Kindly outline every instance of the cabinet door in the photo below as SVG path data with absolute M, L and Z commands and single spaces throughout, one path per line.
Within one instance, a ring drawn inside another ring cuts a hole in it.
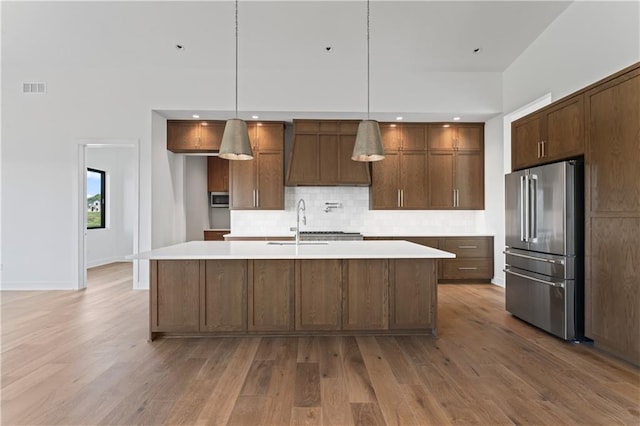
M 287 185 L 309 185 L 316 184 L 319 180 L 319 173 L 318 136 L 315 134 L 296 134 L 291 155 L 291 159 L 295 159 L 295 161 L 290 161 L 287 180 Z
M 484 159 L 482 151 L 457 151 L 455 158 L 455 188 L 457 189 L 456 198 L 456 208 L 461 209 L 469 209 L 484 210 Z
M 256 167 L 257 156 L 253 160 L 239 161 L 230 161 L 230 209 L 254 209 L 256 204 Z
M 151 296 L 151 332 L 199 332 L 199 310 L 200 260 L 152 260 L 151 265 L 151 283 L 152 287 Z
M 540 155 L 540 142 L 542 139 L 541 131 L 542 125 L 542 117 L 539 113 L 534 116 L 527 118 L 522 121 L 518 120 L 512 124 L 512 141 L 511 145 L 512 153 L 512 168 L 514 171 L 538 164 Z
M 582 155 L 584 152 L 584 100 L 583 94 L 567 100 L 556 107 L 546 112 L 546 135 L 543 145 L 542 157 L 546 161 L 559 160 Z
M 381 134 L 382 141 L 385 152 L 391 151 L 395 151 L 400 150 L 401 146 L 400 137 L 400 132 L 397 124 L 381 123 L 379 126 Z
M 208 164 L 208 192 L 229 192 L 229 160 L 226 160 L 217 156 L 207 156 Z
M 428 126 L 428 149 L 433 150 L 451 150 L 455 148 L 455 141 L 454 128 L 447 124 L 432 124 Z
M 351 159 L 355 143 L 356 135 L 339 135 L 339 148 L 338 152 L 339 156 L 338 160 L 339 166 L 339 184 L 354 184 L 369 185 L 371 181 L 369 169 L 369 163 L 365 162 L 355 161 Z
M 331 259 L 327 260 L 298 260 L 296 266 L 296 285 L 295 289 L 296 307 L 296 330 L 337 330 L 341 329 L 342 275 L 342 261 L 338 259 Z
M 484 125 L 470 124 L 468 125 L 455 125 L 455 146 L 457 150 L 483 151 L 484 145 Z
M 223 241 L 225 240 L 224 235 L 230 233 L 230 230 L 219 231 L 215 231 L 205 230 L 204 233 L 204 240 L 207 241 Z
M 248 331 L 292 331 L 294 327 L 294 260 L 274 260 L 250 260 L 249 275 L 248 302 Z
M 426 177 L 427 161 L 425 151 L 408 152 L 402 151 L 400 159 L 400 170 L 401 206 L 404 209 L 426 209 L 428 206 L 428 199 Z
M 455 151 L 428 151 L 428 158 L 427 179 L 429 202 L 429 209 L 452 209 L 454 205 L 454 182 L 454 173 Z
M 167 149 L 173 152 L 190 152 L 198 149 L 200 133 L 199 130 L 199 123 L 197 122 L 186 120 L 167 120 Z
M 402 124 L 400 126 L 402 149 L 404 151 L 424 151 L 426 147 L 426 125 L 422 124 Z
M 247 260 L 206 260 L 204 282 L 201 287 L 200 302 L 200 331 L 233 332 L 247 331 L 247 317 L 246 313 L 247 299 Z
M 255 144 L 259 150 L 284 150 L 284 124 L 280 122 L 276 123 L 272 122 L 270 123 L 257 123 Z
M 316 183 L 323 185 L 337 184 L 340 178 L 339 173 L 340 166 L 338 157 L 339 147 L 339 139 L 337 134 L 322 134 L 318 136 L 319 140 L 318 153 L 317 153 L 320 165 L 319 166 L 319 181 Z
M 436 286 L 437 282 L 436 269 L 436 261 L 432 259 L 398 259 L 390 261 L 390 320 L 389 329 L 431 329 L 436 327 Z
M 344 261 L 345 269 L 343 283 L 343 330 L 387 330 L 389 325 L 388 306 L 388 259 L 350 259 Z
M 283 164 L 283 151 L 259 151 L 256 158 L 257 176 L 256 199 L 255 204 L 256 208 L 265 210 L 269 209 L 276 210 L 284 210 L 284 204 Z
M 225 122 L 215 121 L 205 121 L 200 123 L 200 150 L 207 151 L 219 151 L 222 138 L 224 132 Z
M 370 200 L 372 209 L 398 209 L 400 206 L 399 181 L 399 153 L 387 151 L 385 160 L 374 162 L 372 165 L 372 184 L 370 188 Z

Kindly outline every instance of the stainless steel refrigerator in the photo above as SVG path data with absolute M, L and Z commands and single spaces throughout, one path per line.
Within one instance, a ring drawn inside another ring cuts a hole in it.
M 515 316 L 566 340 L 581 340 L 584 333 L 584 269 L 583 166 L 582 161 L 572 160 L 537 167 L 510 173 L 505 178 L 506 236 L 505 261 L 506 285 L 506 309 Z

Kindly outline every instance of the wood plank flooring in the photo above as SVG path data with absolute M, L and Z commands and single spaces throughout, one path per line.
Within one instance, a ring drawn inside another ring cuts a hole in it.
M 511 424 L 588 425 L 640 424 L 640 370 L 587 345 L 567 344 L 516 319 L 504 311 L 504 289 L 490 285 L 439 285 L 438 336 L 223 338 L 162 339 L 148 343 L 148 291 L 131 290 L 131 264 L 119 263 L 89 270 L 89 286 L 86 291 L 2 292 L 1 423 L 9 425 L 146 424 L 313 425 L 382 425 Z

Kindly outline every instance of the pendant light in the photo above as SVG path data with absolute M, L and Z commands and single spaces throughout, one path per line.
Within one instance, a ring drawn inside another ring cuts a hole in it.
M 249 160 L 253 159 L 253 154 L 247 128 L 246 122 L 238 118 L 238 0 L 235 3 L 235 118 L 227 120 L 225 127 L 219 152 L 219 157 L 229 160 Z
M 351 159 L 355 161 L 370 162 L 382 160 L 385 156 L 378 122 L 370 119 L 370 2 L 367 0 L 367 119 L 360 122 L 358 129 L 354 148 Z

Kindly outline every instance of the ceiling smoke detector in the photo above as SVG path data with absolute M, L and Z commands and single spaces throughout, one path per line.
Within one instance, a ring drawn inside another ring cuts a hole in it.
M 473 54 L 479 54 L 481 53 L 483 49 L 481 47 L 477 47 L 473 49 Z

